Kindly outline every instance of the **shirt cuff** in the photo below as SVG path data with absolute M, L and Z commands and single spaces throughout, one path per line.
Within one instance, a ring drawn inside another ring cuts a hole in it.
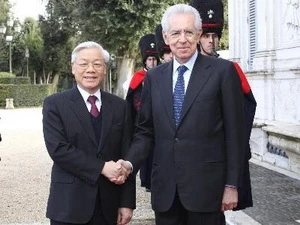
M 232 188 L 236 189 L 237 187 L 233 185 L 230 185 L 226 184 L 225 187 Z
M 125 161 L 130 165 L 131 169 L 130 173 L 134 172 L 133 171 L 133 166 L 131 162 L 129 161 Z

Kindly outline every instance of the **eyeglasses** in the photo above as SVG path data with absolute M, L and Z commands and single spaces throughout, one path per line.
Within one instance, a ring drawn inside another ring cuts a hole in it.
M 87 69 L 89 67 L 90 63 L 94 69 L 98 70 L 104 67 L 104 63 L 100 62 L 78 62 L 80 63 L 74 62 L 82 69 Z
M 190 30 L 178 30 L 176 31 L 172 31 L 168 32 L 171 39 L 177 39 L 181 36 L 182 32 L 186 38 L 192 38 L 196 36 L 197 32 L 198 31 Z

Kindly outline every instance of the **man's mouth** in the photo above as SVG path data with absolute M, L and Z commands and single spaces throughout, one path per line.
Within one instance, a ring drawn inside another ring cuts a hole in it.
M 85 79 L 89 80 L 93 80 L 97 78 L 97 77 L 92 76 L 94 77 L 86 76 L 84 76 Z

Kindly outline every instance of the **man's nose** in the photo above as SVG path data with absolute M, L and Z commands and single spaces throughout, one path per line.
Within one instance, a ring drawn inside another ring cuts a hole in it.
M 88 63 L 87 71 L 94 71 L 95 69 L 93 65 L 93 63 Z
M 179 38 L 177 38 L 181 41 L 186 41 L 187 40 L 185 32 L 181 32 Z

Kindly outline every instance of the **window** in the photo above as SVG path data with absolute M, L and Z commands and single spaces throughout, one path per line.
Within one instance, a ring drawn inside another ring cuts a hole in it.
M 256 48 L 256 0 L 249 0 L 249 38 L 249 55 L 248 66 L 249 70 L 252 70 L 253 60 L 255 54 Z

